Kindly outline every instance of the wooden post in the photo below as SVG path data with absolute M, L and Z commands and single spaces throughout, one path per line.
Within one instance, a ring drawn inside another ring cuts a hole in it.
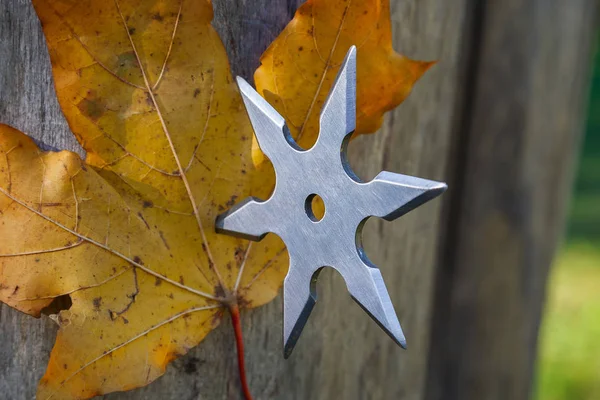
M 566 206 L 571 193 L 572 172 L 584 119 L 593 39 L 596 33 L 597 2 L 593 0 L 489 0 L 477 2 L 471 18 L 476 21 L 471 34 L 471 63 L 462 120 L 462 133 L 457 138 L 451 186 L 454 190 L 447 204 L 443 250 L 440 254 L 430 355 L 430 373 L 427 400 L 503 399 L 526 400 L 530 396 L 538 333 L 548 271 L 563 232 Z
M 545 272 L 556 241 L 543 239 L 560 231 L 566 190 L 577 128 L 589 51 L 580 43 L 591 36 L 592 22 L 584 17 L 592 0 L 550 0 L 558 9 L 546 11 L 543 0 L 506 2 L 528 4 L 514 10 L 500 1 L 483 1 L 487 6 L 476 7 L 477 0 L 392 0 L 392 18 L 395 48 L 413 58 L 441 60 L 418 84 L 407 101 L 387 116 L 383 128 L 376 135 L 357 139 L 350 146 L 352 167 L 364 178 L 371 178 L 382 169 L 440 180 L 451 179 L 451 189 L 442 201 L 434 201 L 393 223 L 370 221 L 364 231 L 366 252 L 381 267 L 408 339 L 408 351 L 399 350 L 350 299 L 340 277 L 328 272 L 319 283 L 319 302 L 290 361 L 284 361 L 281 354 L 281 299 L 243 315 L 249 382 L 256 399 L 419 399 L 451 389 L 455 399 L 509 398 L 514 391 L 494 393 L 494 367 L 482 368 L 476 351 L 501 340 L 499 331 L 478 331 L 478 320 L 486 316 L 493 322 L 497 303 L 470 294 L 463 303 L 446 309 L 444 302 L 461 296 L 463 287 L 474 288 L 489 276 L 492 285 L 518 285 L 506 291 L 505 301 L 518 310 L 521 303 L 527 309 L 515 319 L 512 312 L 500 315 L 502 322 L 517 324 L 513 346 L 520 350 L 534 347 Z M 10 124 L 51 146 L 81 151 L 65 123 L 53 91 L 49 60 L 39 23 L 28 1 L 1 0 L 0 5 L 0 121 Z M 173 363 L 162 378 L 145 388 L 106 396 L 115 399 L 240 399 L 233 334 L 230 323 L 226 320 L 197 347 Z M 251 79 L 261 53 L 292 17 L 301 0 L 214 0 L 216 26 L 227 48 L 234 73 Z M 45 368 L 54 337 L 55 325 L 46 318 L 36 320 L 1 305 L 0 314 L 0 397 L 18 400 L 32 398 Z M 493 205 L 499 207 L 526 203 L 525 219 L 515 226 L 503 220 L 476 224 Z M 519 68 L 513 83 L 507 65 L 502 70 L 504 81 L 494 82 L 494 71 L 515 51 Z M 487 398 L 469 390 L 458 391 L 474 374 Z M 505 175 L 497 168 L 512 155 L 518 162 Z M 488 121 L 485 113 L 492 108 L 511 111 Z M 509 279 L 498 272 L 507 261 L 512 272 Z M 518 381 L 519 388 L 529 388 L 530 373 Z M 498 357 L 493 359 L 502 371 L 511 363 Z M 490 144 L 510 151 L 485 154 Z M 443 377 L 455 366 L 459 367 L 450 382 Z M 532 275 L 519 275 L 523 265 L 531 266 Z M 505 37 L 507 20 L 517 31 Z M 533 182 L 526 201 L 518 196 Z M 485 9 L 486 20 L 477 21 L 477 12 Z M 559 35 L 556 25 L 568 30 L 568 36 Z M 552 176 L 558 184 L 550 190 L 547 185 Z M 534 352 L 530 351 L 526 359 L 530 370 Z M 486 33 L 479 42 L 473 42 L 473 35 Z M 510 123 L 514 111 L 519 112 L 517 123 Z M 439 219 L 443 203 L 448 217 Z M 463 347 L 470 358 L 457 357 Z M 534 37 L 523 42 L 518 32 Z M 439 241 L 446 256 L 440 262 Z M 515 15 L 495 15 L 504 9 Z M 518 248 L 530 249 L 521 258 Z M 463 271 L 447 278 L 449 271 Z M 551 171 L 542 167 L 551 161 Z M 462 328 L 469 336 L 461 339 Z M 488 234 L 478 236 L 479 228 Z M 456 163 L 463 155 L 467 161 Z

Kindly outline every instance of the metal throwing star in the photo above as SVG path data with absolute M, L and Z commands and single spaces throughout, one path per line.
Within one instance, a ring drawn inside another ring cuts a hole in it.
M 290 265 L 284 284 L 284 358 L 289 357 L 316 301 L 316 283 L 319 272 L 325 266 L 333 268 L 341 274 L 352 297 L 396 343 L 405 348 L 406 341 L 379 269 L 369 261 L 362 248 L 361 233 L 363 225 L 371 215 L 392 221 L 444 192 L 448 186 L 443 183 L 382 171 L 370 182 L 363 182 L 352 172 L 346 159 L 346 148 L 356 123 L 356 49 L 353 45 L 348 52 L 320 114 L 320 133 L 316 144 L 308 150 L 300 148 L 291 136 L 282 116 L 244 80 L 238 76 L 237 80 L 249 116 L 261 149 L 273 164 L 276 175 L 276 185 L 270 198 L 264 201 L 254 198 L 247 198 L 216 219 L 217 232 L 259 241 L 269 232 L 276 234 L 285 242 L 289 253 Z M 326 209 L 321 221 L 314 216 L 311 206 L 315 194 L 323 199 Z

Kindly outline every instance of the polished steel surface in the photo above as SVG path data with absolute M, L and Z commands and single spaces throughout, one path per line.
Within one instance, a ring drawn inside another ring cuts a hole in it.
M 291 136 L 283 118 L 243 79 L 237 78 L 243 99 L 261 149 L 273 164 L 276 175 L 276 185 L 270 198 L 264 201 L 249 197 L 216 219 L 216 231 L 258 241 L 269 232 L 276 234 L 285 242 L 290 256 L 290 267 L 284 283 L 284 357 L 289 357 L 316 301 L 316 283 L 319 271 L 324 267 L 332 267 L 341 274 L 352 297 L 379 325 L 401 347 L 406 347 L 405 338 L 379 269 L 370 262 L 363 250 L 361 242 L 361 228 L 370 216 L 393 220 L 444 192 L 448 187 L 443 183 L 383 171 L 370 182 L 362 182 L 351 170 L 346 159 L 346 146 L 355 127 L 356 117 L 356 49 L 353 45 L 349 50 L 320 114 L 320 132 L 316 144 L 308 150 L 301 149 Z M 314 195 L 320 195 L 325 205 L 325 215 L 319 220 L 312 214 L 311 201 Z

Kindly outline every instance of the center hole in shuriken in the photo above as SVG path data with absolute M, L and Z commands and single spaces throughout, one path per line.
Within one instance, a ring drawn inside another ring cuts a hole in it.
M 306 198 L 305 203 L 305 210 L 308 217 L 314 222 L 318 222 L 322 219 L 325 214 L 325 206 L 322 198 L 317 194 L 311 194 Z

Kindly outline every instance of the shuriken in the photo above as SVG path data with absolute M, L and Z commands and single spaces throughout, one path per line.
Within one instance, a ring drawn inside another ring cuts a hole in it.
M 396 343 L 405 348 L 405 338 L 379 269 L 369 261 L 361 245 L 361 231 L 367 219 L 373 215 L 392 221 L 444 192 L 448 186 L 443 183 L 382 171 L 370 182 L 364 183 L 352 172 L 346 159 L 346 148 L 356 123 L 356 49 L 353 45 L 348 52 L 320 114 L 320 132 L 317 142 L 308 150 L 300 148 L 291 136 L 282 116 L 244 80 L 238 76 L 237 81 L 260 147 L 273 164 L 276 176 L 276 184 L 270 199 L 263 201 L 250 196 L 216 219 L 216 231 L 260 242 L 268 232 L 277 234 L 287 246 L 290 262 L 289 270 L 284 282 L 284 358 L 289 357 L 316 301 L 316 283 L 320 270 L 326 266 L 333 268 L 341 274 L 352 297 Z M 326 208 L 324 216 L 318 221 L 312 212 L 311 203 L 316 194 L 322 198 Z

